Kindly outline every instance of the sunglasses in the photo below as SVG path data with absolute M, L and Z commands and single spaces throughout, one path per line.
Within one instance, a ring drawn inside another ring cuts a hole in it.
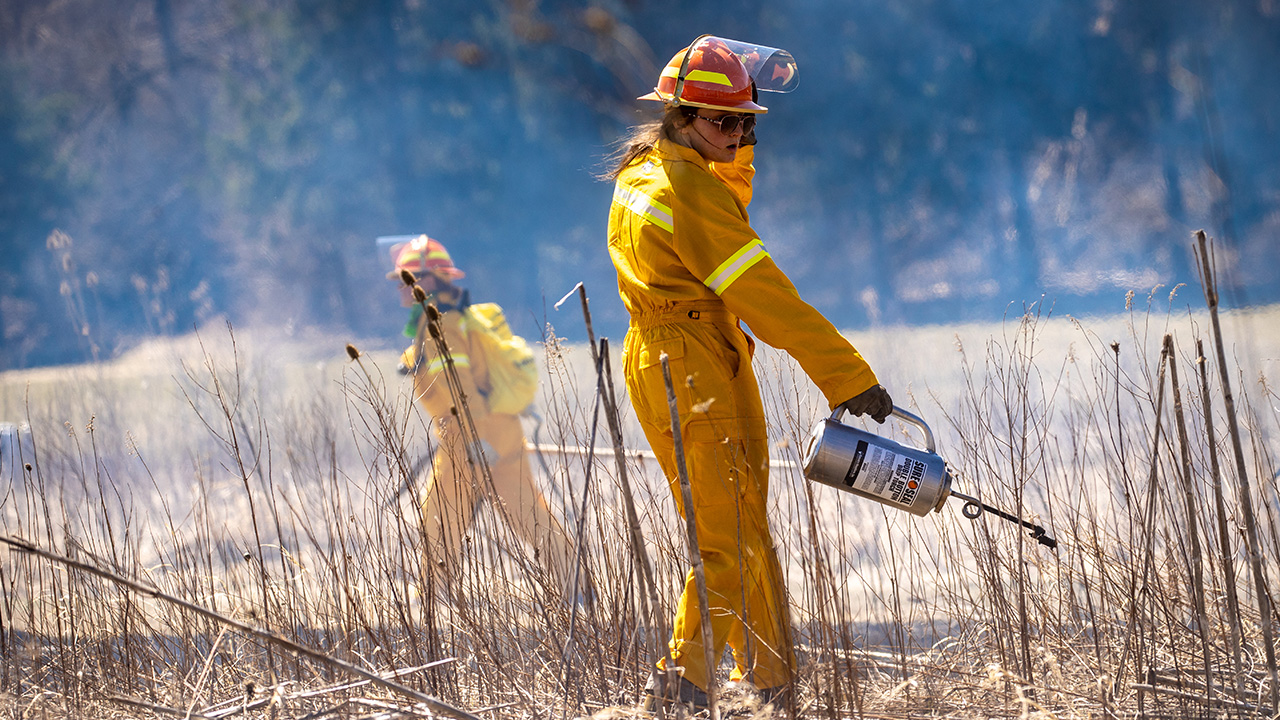
M 714 119 L 699 115 L 695 116 L 717 126 L 720 132 L 725 135 L 732 135 L 740 126 L 744 134 L 749 133 L 755 127 L 757 119 L 754 114 L 739 115 L 733 114 L 729 114 Z

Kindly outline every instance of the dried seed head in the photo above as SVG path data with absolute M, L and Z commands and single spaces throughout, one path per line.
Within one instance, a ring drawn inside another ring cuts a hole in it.
M 428 324 L 429 333 L 433 339 L 440 339 L 441 335 L 439 327 L 437 322 L 433 321 Z
M 438 322 L 440 317 L 439 309 L 433 304 L 427 306 L 426 310 L 427 316 L 431 322 Z
M 351 360 L 356 360 L 360 355 L 360 353 L 356 347 L 352 344 L 348 343 L 345 347 L 346 347 L 346 352 L 348 356 Z
M 414 284 L 412 287 L 412 291 L 415 302 L 422 303 L 426 301 L 426 292 L 418 285 Z
M 412 272 L 406 269 L 401 269 L 400 276 L 401 281 L 407 286 L 412 286 L 416 284 L 416 278 Z

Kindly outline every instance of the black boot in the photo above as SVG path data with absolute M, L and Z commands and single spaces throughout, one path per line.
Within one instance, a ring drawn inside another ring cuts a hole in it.
M 691 707 L 692 713 L 707 709 L 709 704 L 705 691 L 681 676 L 674 686 L 670 686 L 668 672 L 654 669 L 646 684 L 645 689 L 644 710 L 651 712 L 656 712 L 661 701 L 664 712 L 669 710 L 675 701 Z

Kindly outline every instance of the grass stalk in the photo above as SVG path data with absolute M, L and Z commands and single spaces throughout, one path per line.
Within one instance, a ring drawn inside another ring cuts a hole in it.
M 1227 525 L 1227 512 L 1217 451 L 1217 441 L 1214 429 L 1212 402 L 1208 379 L 1207 360 L 1204 355 L 1203 340 L 1196 339 L 1197 362 L 1209 461 L 1219 546 L 1219 555 L 1223 576 L 1223 591 L 1227 605 L 1226 619 L 1233 674 L 1234 697 L 1238 700 L 1243 697 L 1242 684 L 1244 676 L 1241 648 L 1242 633 L 1233 546 L 1231 535 Z
M 357 666 L 333 658 L 325 653 L 303 646 L 264 629 L 234 619 L 168 594 L 156 588 L 88 563 L 75 560 L 40 548 L 22 539 L 0 534 L 0 541 L 19 551 L 42 558 L 52 563 L 102 578 L 146 596 L 174 605 L 184 610 L 197 614 L 295 654 L 363 678 L 369 682 L 417 701 L 433 711 L 458 720 L 479 720 L 477 716 Z
M 1187 533 L 1186 538 L 1190 544 L 1190 555 L 1192 575 L 1189 590 L 1195 611 L 1197 628 L 1201 643 L 1201 654 L 1206 696 L 1213 697 L 1213 678 L 1211 662 L 1211 650 L 1205 600 L 1203 560 L 1197 520 L 1200 508 L 1194 493 L 1189 442 L 1177 369 L 1177 358 L 1172 334 L 1165 334 L 1163 343 L 1168 359 L 1169 373 L 1173 402 L 1173 408 L 1178 439 L 1181 470 L 1178 474 L 1184 493 L 1184 508 Z
M 716 679 L 717 661 L 714 651 L 715 640 L 711 619 L 705 572 L 698 540 L 697 515 L 683 447 L 683 432 L 677 405 L 677 399 L 671 375 L 668 355 L 663 351 L 660 358 L 670 417 L 677 474 L 681 488 L 689 558 L 694 574 L 699 606 L 702 641 L 707 671 L 706 691 L 711 720 L 719 720 L 719 709 L 716 702 L 718 691 Z
M 1144 652 L 1141 633 L 1135 633 L 1140 628 L 1150 629 L 1154 627 L 1150 620 L 1143 621 L 1143 611 L 1150 613 L 1151 585 L 1155 551 L 1157 498 L 1159 494 L 1157 478 L 1164 395 L 1164 381 L 1168 356 L 1168 348 L 1162 348 L 1157 374 L 1155 410 L 1147 488 L 1147 508 L 1142 520 L 1144 532 L 1141 570 L 1132 576 L 1129 595 L 1130 609 L 1121 659 L 1112 685 L 1112 694 L 1116 695 L 1123 680 L 1126 663 L 1135 634 L 1138 639 L 1135 666 L 1135 676 L 1141 680 L 1151 663 Z M 1144 710 L 1144 697 L 1140 690 L 1138 697 L 1140 712 Z
M 675 687 L 677 680 L 668 640 L 670 634 L 658 598 L 654 574 L 644 542 L 639 517 L 635 509 L 632 489 L 626 466 L 622 431 L 617 402 L 614 396 L 607 339 L 601 338 L 600 351 L 596 351 L 596 341 L 585 286 L 580 282 L 576 288 L 579 294 L 593 363 L 603 360 L 604 374 L 598 378 L 602 395 L 605 399 L 605 413 L 614 447 L 614 452 L 622 494 L 631 549 L 641 570 L 642 594 L 645 600 L 649 628 L 652 633 L 651 641 L 654 646 L 653 658 L 663 657 L 668 677 L 668 687 Z M 664 717 L 665 710 L 659 702 L 658 713 L 660 720 Z
M 1269 680 L 1269 700 L 1271 709 L 1280 708 L 1280 674 L 1277 670 L 1270 592 L 1262 558 L 1262 544 L 1259 536 L 1248 473 L 1246 468 L 1235 401 L 1226 364 L 1226 356 L 1219 318 L 1219 301 L 1216 285 L 1216 269 L 1213 262 L 1212 249 L 1203 230 L 1196 232 L 1198 259 L 1205 299 L 1210 312 L 1211 326 L 1215 343 L 1223 399 L 1236 467 L 1240 506 L 1245 525 L 1246 547 L 1254 580 L 1264 650 Z

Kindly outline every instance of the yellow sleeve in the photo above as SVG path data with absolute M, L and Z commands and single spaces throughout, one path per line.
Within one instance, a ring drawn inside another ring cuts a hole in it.
M 823 315 L 801 298 L 793 284 L 774 262 L 745 218 L 745 212 L 725 185 L 700 169 L 685 167 L 672 184 L 681 190 L 673 193 L 673 246 L 682 263 L 763 341 L 792 355 L 823 393 L 832 407 L 879 383 L 868 363 Z

